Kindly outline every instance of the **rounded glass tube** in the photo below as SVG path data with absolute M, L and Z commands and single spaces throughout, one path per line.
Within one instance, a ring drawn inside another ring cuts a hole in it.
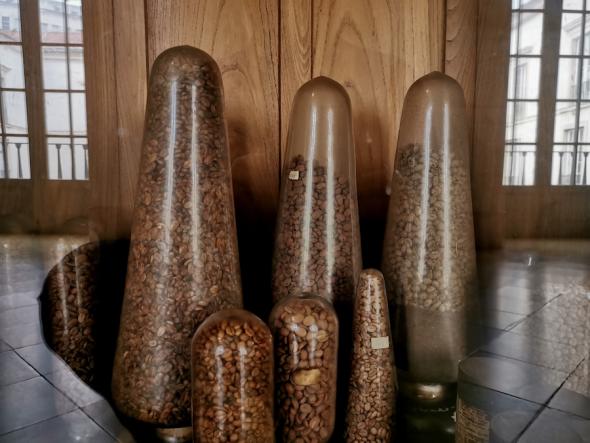
M 308 292 L 322 296 L 331 301 L 352 300 L 358 275 L 361 269 L 361 257 L 356 188 L 355 157 L 352 130 L 350 100 L 344 88 L 338 83 L 326 77 L 318 77 L 304 84 L 298 91 L 293 101 L 288 132 L 286 156 L 282 174 L 273 263 L 273 298 L 276 302 L 284 297 Z
M 116 405 L 122 412 L 138 420 L 162 426 L 185 426 L 190 424 L 190 342 L 198 326 L 211 314 L 221 309 L 242 307 L 242 299 L 227 135 L 223 111 L 223 95 L 220 71 L 212 58 L 203 51 L 182 45 L 163 52 L 154 63 L 150 78 L 139 182 L 132 228 L 128 269 L 119 336 L 113 373 L 112 394 Z
M 270 324 L 275 342 L 277 426 L 280 440 L 286 442 L 310 441 L 327 442 L 334 431 L 336 408 L 338 333 L 338 320 L 333 307 L 322 297 L 311 295 L 286 297 L 274 307 L 270 317 Z
M 218 312 L 209 317 L 198 329 L 192 342 L 192 393 L 193 415 L 193 438 L 199 442 L 274 442 L 273 397 L 274 393 L 273 372 L 273 353 L 272 336 L 269 329 L 264 322 L 254 315 L 244 310 L 231 309 Z
M 396 361 L 401 389 L 416 383 L 423 384 L 424 389 L 409 387 L 412 393 L 433 400 L 436 384 L 456 383 L 458 362 L 466 355 L 467 347 L 466 317 L 468 308 L 473 300 L 476 275 L 476 265 L 471 196 L 468 135 L 463 91 L 456 81 L 439 72 L 434 72 L 419 79 L 412 85 L 405 98 L 400 127 L 384 245 L 382 268 L 391 304 L 390 311 L 395 314 Z

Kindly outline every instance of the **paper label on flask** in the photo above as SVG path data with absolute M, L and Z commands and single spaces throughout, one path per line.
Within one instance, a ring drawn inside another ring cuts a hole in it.
M 384 336 L 382 337 L 375 337 L 371 338 L 371 348 L 374 349 L 384 349 L 389 348 L 390 344 L 389 343 L 389 338 L 388 336 Z
M 299 180 L 299 175 L 300 175 L 298 170 L 291 170 L 289 173 L 288 178 L 291 180 Z

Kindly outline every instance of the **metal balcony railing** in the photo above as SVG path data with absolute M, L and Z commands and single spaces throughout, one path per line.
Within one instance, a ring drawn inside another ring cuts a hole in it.
M 532 185 L 534 181 L 535 160 L 536 154 L 536 150 L 519 150 L 507 149 L 505 152 L 505 163 L 503 184 L 511 186 L 521 186 Z
M 554 169 L 552 185 L 590 185 L 590 147 L 584 147 L 578 147 L 577 152 L 571 151 L 555 151 L 553 154 L 553 171 Z
M 50 151 L 54 151 L 56 157 L 50 159 L 50 161 L 57 161 L 57 175 L 49 178 L 60 180 L 88 180 L 89 176 L 88 157 L 88 144 L 49 143 L 48 147 Z M 80 152 L 83 157 L 82 164 L 83 165 L 82 170 L 78 170 L 76 166 L 80 164 L 79 158 Z
M 30 169 L 29 165 L 25 163 L 29 156 L 25 156 L 25 150 L 28 154 L 28 143 L 20 142 L 9 142 L 5 144 L 0 143 L 0 148 L 2 152 L 0 159 L 0 178 L 23 179 L 30 179 Z M 16 167 L 11 166 L 16 162 Z

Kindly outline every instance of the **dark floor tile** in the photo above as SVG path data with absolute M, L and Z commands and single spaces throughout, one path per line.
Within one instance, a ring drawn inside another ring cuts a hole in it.
M 9 351 L 7 352 L 0 353 L 0 386 L 8 385 L 33 378 L 40 375 L 34 370 L 13 351 Z
M 41 374 L 45 374 L 69 368 L 67 364 L 62 360 L 43 343 L 36 345 L 20 348 L 16 350 L 17 353 Z
M 75 405 L 40 376 L 29 380 L 6 386 L 0 388 L 0 435 L 72 411 L 76 409 Z
M 590 420 L 590 397 L 570 390 L 564 387 L 562 387 L 553 398 L 549 404 L 550 407 L 567 413 L 574 414 L 587 419 Z
M 24 325 L 16 325 L 0 329 L 0 338 L 13 348 L 18 348 L 43 343 L 43 339 L 40 327 L 40 324 L 28 324 Z
M 460 363 L 459 368 L 459 385 L 466 383 L 479 386 L 484 389 L 495 391 L 532 402 L 543 404 L 547 402 L 565 380 L 568 374 L 532 365 L 516 360 L 504 358 L 481 352 L 477 352 Z
M 27 292 L 25 293 L 14 293 L 0 296 L 0 311 L 12 309 L 24 306 L 38 306 L 37 295 L 39 294 L 36 292 L 33 293 Z
M 56 417 L 0 437 L 0 443 L 28 443 L 32 442 L 55 443 L 75 443 L 79 442 L 90 443 L 106 443 L 115 442 L 115 440 L 84 414 L 80 411 L 74 411 L 67 414 Z
M 32 324 L 40 322 L 39 310 L 38 306 L 33 305 L 29 306 L 21 307 L 0 312 L 0 329 L 7 327 L 18 325 Z
M 521 335 L 510 332 L 507 332 L 482 348 L 482 350 L 551 369 L 562 371 L 570 374 L 584 358 L 583 349 L 574 346 L 570 346 L 536 338 Z
M 11 347 L 7 344 L 4 341 L 0 340 L 0 352 L 3 352 L 11 350 Z
M 117 439 L 117 441 L 125 443 L 133 443 L 135 440 L 131 434 L 121 423 L 110 404 L 104 399 L 89 405 L 83 408 L 84 412 L 89 416 L 112 436 Z
M 527 316 L 545 305 L 547 301 L 537 298 L 513 295 L 502 296 L 498 295 L 498 296 L 484 298 L 481 302 L 483 309 L 488 310 L 498 310 Z
M 518 441 L 520 443 L 590 443 L 590 420 L 585 419 L 548 408 L 546 408 L 541 413 L 524 433 Z
M 77 377 L 71 369 L 64 369 L 58 371 L 45 374 L 50 383 L 80 407 L 86 406 L 96 402 L 103 398 Z

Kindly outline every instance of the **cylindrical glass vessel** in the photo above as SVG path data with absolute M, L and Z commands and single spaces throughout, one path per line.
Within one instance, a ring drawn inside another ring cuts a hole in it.
M 384 247 L 382 267 L 391 304 L 390 310 L 395 316 L 396 363 L 402 392 L 410 392 L 422 400 L 433 401 L 445 395 L 441 385 L 456 383 L 458 362 L 465 356 L 467 349 L 466 314 L 475 294 L 476 266 L 470 180 L 469 147 L 463 91 L 456 81 L 438 71 L 416 80 L 406 95 L 400 126 Z
M 218 312 L 209 317 L 198 329 L 192 341 L 192 377 L 193 437 L 195 442 L 274 442 L 273 394 L 273 344 L 271 332 L 264 322 L 254 315 L 244 310 L 230 309 Z
M 336 407 L 338 335 L 338 319 L 332 306 L 322 297 L 311 295 L 286 297 L 275 306 L 270 317 L 270 324 L 275 342 L 276 386 L 276 408 L 278 439 L 285 442 L 327 442 L 334 431 Z
M 117 407 L 124 413 L 138 420 L 164 426 L 181 426 L 190 424 L 190 342 L 198 326 L 212 313 L 225 308 L 241 307 L 242 299 L 231 179 L 225 120 L 223 116 L 223 95 L 220 71 L 212 58 L 196 48 L 181 46 L 164 51 L 155 61 L 150 78 L 140 176 L 132 229 L 128 271 L 113 375 L 112 394 Z
M 350 100 L 344 88 L 338 83 L 326 77 L 318 77 L 304 84 L 298 91 L 293 102 L 288 133 L 285 163 L 283 168 L 273 261 L 273 300 L 276 302 L 284 297 L 309 292 L 322 296 L 331 301 L 352 300 L 358 275 L 361 269 L 361 257 L 356 188 L 355 157 L 352 130 Z
M 395 408 L 396 386 L 393 348 L 387 299 L 384 280 L 380 271 L 369 269 L 361 272 L 357 289 L 353 317 L 353 341 L 351 374 L 349 386 L 348 407 L 346 418 L 346 442 L 388 442 L 392 440 Z

